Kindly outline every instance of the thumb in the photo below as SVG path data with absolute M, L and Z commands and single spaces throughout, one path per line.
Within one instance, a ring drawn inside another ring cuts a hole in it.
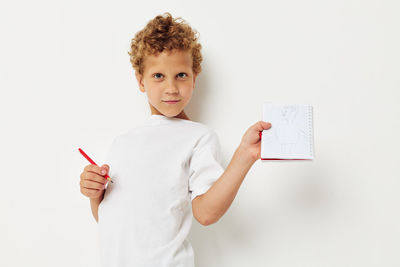
M 262 126 L 264 129 L 268 129 L 271 128 L 272 124 L 269 122 L 261 121 L 262 125 Z
M 257 130 L 257 131 L 261 131 L 271 128 L 271 126 L 272 126 L 270 122 L 266 122 L 261 120 L 262 121 L 258 121 L 255 125 L 255 126 Z
M 106 175 L 109 171 L 109 165 L 105 164 L 104 163 L 101 167 L 101 170 L 105 170 L 106 171 L 105 173 Z

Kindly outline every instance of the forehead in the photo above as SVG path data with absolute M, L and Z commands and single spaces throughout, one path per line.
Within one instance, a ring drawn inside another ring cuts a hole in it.
M 157 55 L 150 55 L 146 56 L 144 61 L 145 71 L 150 71 L 159 69 L 163 68 L 164 69 L 192 68 L 192 58 L 190 52 L 178 50 L 169 51 L 165 51 L 165 50 Z

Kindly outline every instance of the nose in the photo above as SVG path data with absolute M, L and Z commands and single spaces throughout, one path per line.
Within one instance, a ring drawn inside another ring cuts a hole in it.
M 179 92 L 179 91 L 174 80 L 172 79 L 171 81 L 170 79 L 167 85 L 167 87 L 165 91 L 166 93 L 175 94 Z

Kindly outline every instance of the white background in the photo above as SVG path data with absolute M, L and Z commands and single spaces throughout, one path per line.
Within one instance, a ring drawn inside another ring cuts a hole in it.
M 128 56 L 130 40 L 149 20 L 166 11 L 185 20 L 199 32 L 204 60 L 192 99 L 185 111 L 192 120 L 201 122 L 215 129 L 220 138 L 224 163 L 226 168 L 246 129 L 261 119 L 263 101 L 312 104 L 314 109 L 315 160 L 311 162 L 256 162 L 250 170 L 228 212 L 215 224 L 205 227 L 194 220 L 189 238 L 195 251 L 196 267 L 283 266 L 325 267 L 330 266 L 400 266 L 400 198 L 399 143 L 400 55 L 399 50 L 400 2 L 385 0 L 244 1 L 237 3 L 230 1 L 26 1 L 2 1 L 0 5 L 0 113 L 1 119 L 0 158 L 2 183 L 0 197 L 0 266 L 99 266 L 97 224 L 92 216 L 88 199 L 79 192 L 80 173 L 88 163 L 77 150 L 79 146 L 101 165 L 113 137 L 147 119 L 150 113 L 145 94 L 140 92 Z

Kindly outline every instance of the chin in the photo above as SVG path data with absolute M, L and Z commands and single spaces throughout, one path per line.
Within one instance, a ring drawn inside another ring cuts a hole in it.
M 172 113 L 166 112 L 163 114 L 168 117 L 174 117 L 178 116 L 181 112 L 176 113 Z
M 175 117 L 181 114 L 182 112 L 182 110 L 181 110 L 177 112 L 170 111 L 160 112 L 163 114 L 168 117 Z
M 167 104 L 164 103 L 160 105 L 152 105 L 154 109 L 163 115 L 169 117 L 175 117 L 181 114 L 182 113 L 184 113 L 184 110 L 182 106 L 170 106 Z

